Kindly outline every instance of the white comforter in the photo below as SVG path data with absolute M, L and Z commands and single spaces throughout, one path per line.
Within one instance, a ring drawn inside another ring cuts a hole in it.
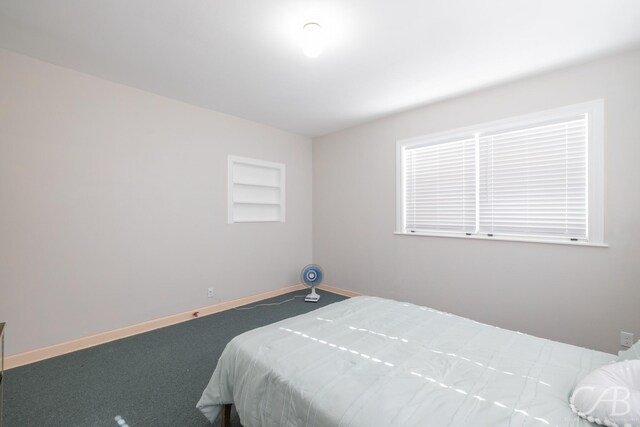
M 594 369 L 615 360 L 615 356 L 502 329 L 416 305 L 371 297 L 356 297 L 237 336 L 225 348 L 211 379 L 197 406 L 209 420 L 215 420 L 223 403 L 234 403 L 244 427 L 273 426 L 363 426 L 533 426 L 584 427 L 592 425 L 572 413 L 568 404 L 569 395 L 578 380 Z

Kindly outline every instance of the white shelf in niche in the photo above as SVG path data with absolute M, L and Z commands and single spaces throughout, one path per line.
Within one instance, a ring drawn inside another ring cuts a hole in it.
M 251 183 L 241 182 L 233 182 L 234 185 L 242 187 L 244 186 L 248 187 L 252 187 L 267 188 L 279 189 L 280 187 L 279 185 L 275 186 L 276 185 L 267 185 Z
M 278 206 L 281 204 L 279 203 L 260 202 L 242 201 L 234 201 L 234 204 L 243 205 L 261 205 Z
M 285 222 L 285 164 L 234 156 L 229 156 L 228 161 L 228 224 L 254 222 L 260 223 L 267 222 Z

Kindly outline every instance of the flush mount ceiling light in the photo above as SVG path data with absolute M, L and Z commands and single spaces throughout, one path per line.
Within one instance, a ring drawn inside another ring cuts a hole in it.
M 322 53 L 324 45 L 321 25 L 317 23 L 311 22 L 303 26 L 302 39 L 302 47 L 304 54 L 310 58 L 316 58 Z

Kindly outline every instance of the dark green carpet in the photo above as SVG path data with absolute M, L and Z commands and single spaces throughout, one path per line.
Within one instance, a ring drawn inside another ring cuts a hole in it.
M 118 427 L 114 417 L 120 414 L 130 427 L 183 426 L 203 427 L 210 425 L 195 406 L 209 380 L 224 347 L 233 337 L 248 330 L 311 311 L 316 308 L 345 299 L 344 297 L 322 291 L 319 304 L 305 303 L 302 298 L 276 306 L 260 307 L 250 310 L 230 310 L 25 366 L 6 371 L 4 411 L 4 427 L 56 426 L 95 426 Z M 302 291 L 270 299 L 262 302 L 276 302 L 309 292 Z M 236 415 L 233 424 L 239 425 Z

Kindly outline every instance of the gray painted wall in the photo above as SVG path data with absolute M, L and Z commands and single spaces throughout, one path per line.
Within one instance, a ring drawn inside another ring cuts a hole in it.
M 0 320 L 7 321 L 6 352 L 13 354 L 201 307 L 298 283 L 299 269 L 311 261 L 311 140 L 269 127 L 196 107 L 0 50 L 0 295 Z M 227 154 L 258 158 L 287 164 L 287 223 L 227 225 Z M 206 287 L 214 286 L 217 298 L 207 299 Z
M 327 283 L 360 292 L 418 303 L 484 322 L 552 339 L 611 352 L 619 350 L 619 331 L 624 330 L 640 335 L 640 111 L 640 49 L 604 59 L 518 81 L 403 113 L 315 139 L 313 145 L 313 257 L 325 270 Z M 579 247 L 559 245 L 395 235 L 395 144 L 398 140 L 572 104 L 599 98 L 605 99 L 605 239 L 610 248 Z
M 328 283 L 361 292 L 412 301 L 496 325 L 593 348 L 616 352 L 620 329 L 640 334 L 640 245 L 639 240 L 640 183 L 640 50 L 493 88 L 373 122 L 313 140 L 313 259 L 325 267 Z M 16 353 L 296 283 L 300 267 L 311 260 L 311 144 L 308 139 L 245 120 L 209 111 L 0 50 L 0 319 L 8 322 L 7 353 Z M 605 236 L 609 249 L 393 235 L 395 224 L 395 140 L 591 100 L 605 98 L 606 130 Z M 226 225 L 226 157 L 228 153 L 287 163 L 287 223 Z M 205 298 L 208 286 L 215 287 L 217 299 Z

